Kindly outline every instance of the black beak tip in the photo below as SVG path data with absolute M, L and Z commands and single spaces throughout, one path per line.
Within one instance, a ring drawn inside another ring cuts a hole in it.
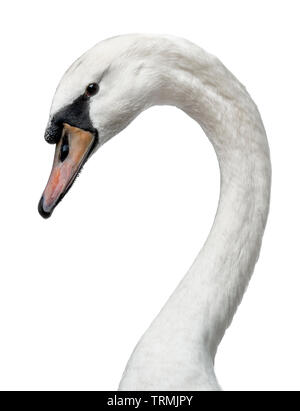
M 52 212 L 46 212 L 43 207 L 43 200 L 44 202 L 43 196 L 42 196 L 38 204 L 38 211 L 41 216 L 45 219 L 49 218 L 51 216 Z

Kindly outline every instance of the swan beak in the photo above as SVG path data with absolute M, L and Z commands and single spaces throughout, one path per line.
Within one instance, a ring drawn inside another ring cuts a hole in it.
M 40 215 L 44 218 L 50 217 L 55 207 L 59 203 L 70 188 L 79 172 L 93 150 L 95 139 L 95 134 L 69 125 L 64 122 L 63 127 L 62 136 L 56 147 L 52 170 L 47 184 L 39 203 L 38 208 Z

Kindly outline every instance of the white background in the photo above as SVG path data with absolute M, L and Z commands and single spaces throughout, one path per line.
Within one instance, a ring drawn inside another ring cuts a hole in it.
M 1 205 L 0 224 L 1 234 L 0 287 L 0 389 L 116 389 L 126 363 L 136 343 L 189 267 L 208 234 L 217 206 L 219 184 L 218 165 L 212 148 L 197 124 L 176 108 L 156 107 L 144 113 L 123 132 L 101 148 L 86 166 L 78 181 L 48 221 L 42 220 L 37 211 L 37 203 L 48 178 L 54 148 L 44 142 L 43 135 L 53 94 L 61 75 L 75 59 L 101 39 L 118 34 L 133 32 L 169 33 L 185 37 L 214 54 L 244 83 L 261 111 L 269 139 L 273 166 L 273 184 L 271 210 L 259 263 L 241 306 L 219 349 L 216 359 L 217 376 L 224 390 L 300 390 L 300 344 L 300 272 L 299 268 L 300 152 L 299 117 L 300 38 L 298 1 L 168 1 L 99 1 L 1 1 L 0 19 L 1 57 Z

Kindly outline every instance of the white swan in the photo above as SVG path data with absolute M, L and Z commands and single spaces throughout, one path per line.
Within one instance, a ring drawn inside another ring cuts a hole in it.
M 186 40 L 169 36 L 141 35 L 127 35 L 109 39 L 99 43 L 77 60 L 64 75 L 55 94 L 45 138 L 48 142 L 57 144 L 53 167 L 49 180 L 39 204 L 39 211 L 43 217 L 49 217 L 55 207 L 70 187 L 83 164 L 94 151 L 128 125 L 139 113 L 153 105 L 173 105 L 181 109 L 198 122 L 213 145 L 219 161 L 221 176 L 221 185 L 218 211 L 207 241 L 188 272 L 150 327 L 142 337 L 128 363 L 120 384 L 120 390 L 220 390 L 214 371 L 214 359 L 218 345 L 231 321 L 248 283 L 258 257 L 269 207 L 271 169 L 268 144 L 265 132 L 258 110 L 246 90 L 218 59 Z

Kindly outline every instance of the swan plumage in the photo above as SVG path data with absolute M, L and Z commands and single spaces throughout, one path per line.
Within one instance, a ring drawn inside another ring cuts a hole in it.
M 214 371 L 214 360 L 218 345 L 231 321 L 246 288 L 258 257 L 269 208 L 271 177 L 271 168 L 267 138 L 261 118 L 256 106 L 243 85 L 230 73 L 218 59 L 186 40 L 170 36 L 132 34 L 108 39 L 99 43 L 74 62 L 63 77 L 54 96 L 46 133 L 46 140 L 57 145 L 53 168 L 49 181 L 39 204 L 39 211 L 45 217 L 49 217 L 55 207 L 70 187 L 83 164 L 98 148 L 123 129 L 141 112 L 154 105 L 173 105 L 182 110 L 199 123 L 215 149 L 220 166 L 221 180 L 219 205 L 212 229 L 203 247 L 188 272 L 137 345 L 126 367 L 120 385 L 121 390 L 220 390 Z M 99 92 L 90 97 L 86 91 L 89 84 L 99 84 Z M 67 155 L 61 156 L 65 146 Z M 67 142 L 64 147 L 63 136 Z

